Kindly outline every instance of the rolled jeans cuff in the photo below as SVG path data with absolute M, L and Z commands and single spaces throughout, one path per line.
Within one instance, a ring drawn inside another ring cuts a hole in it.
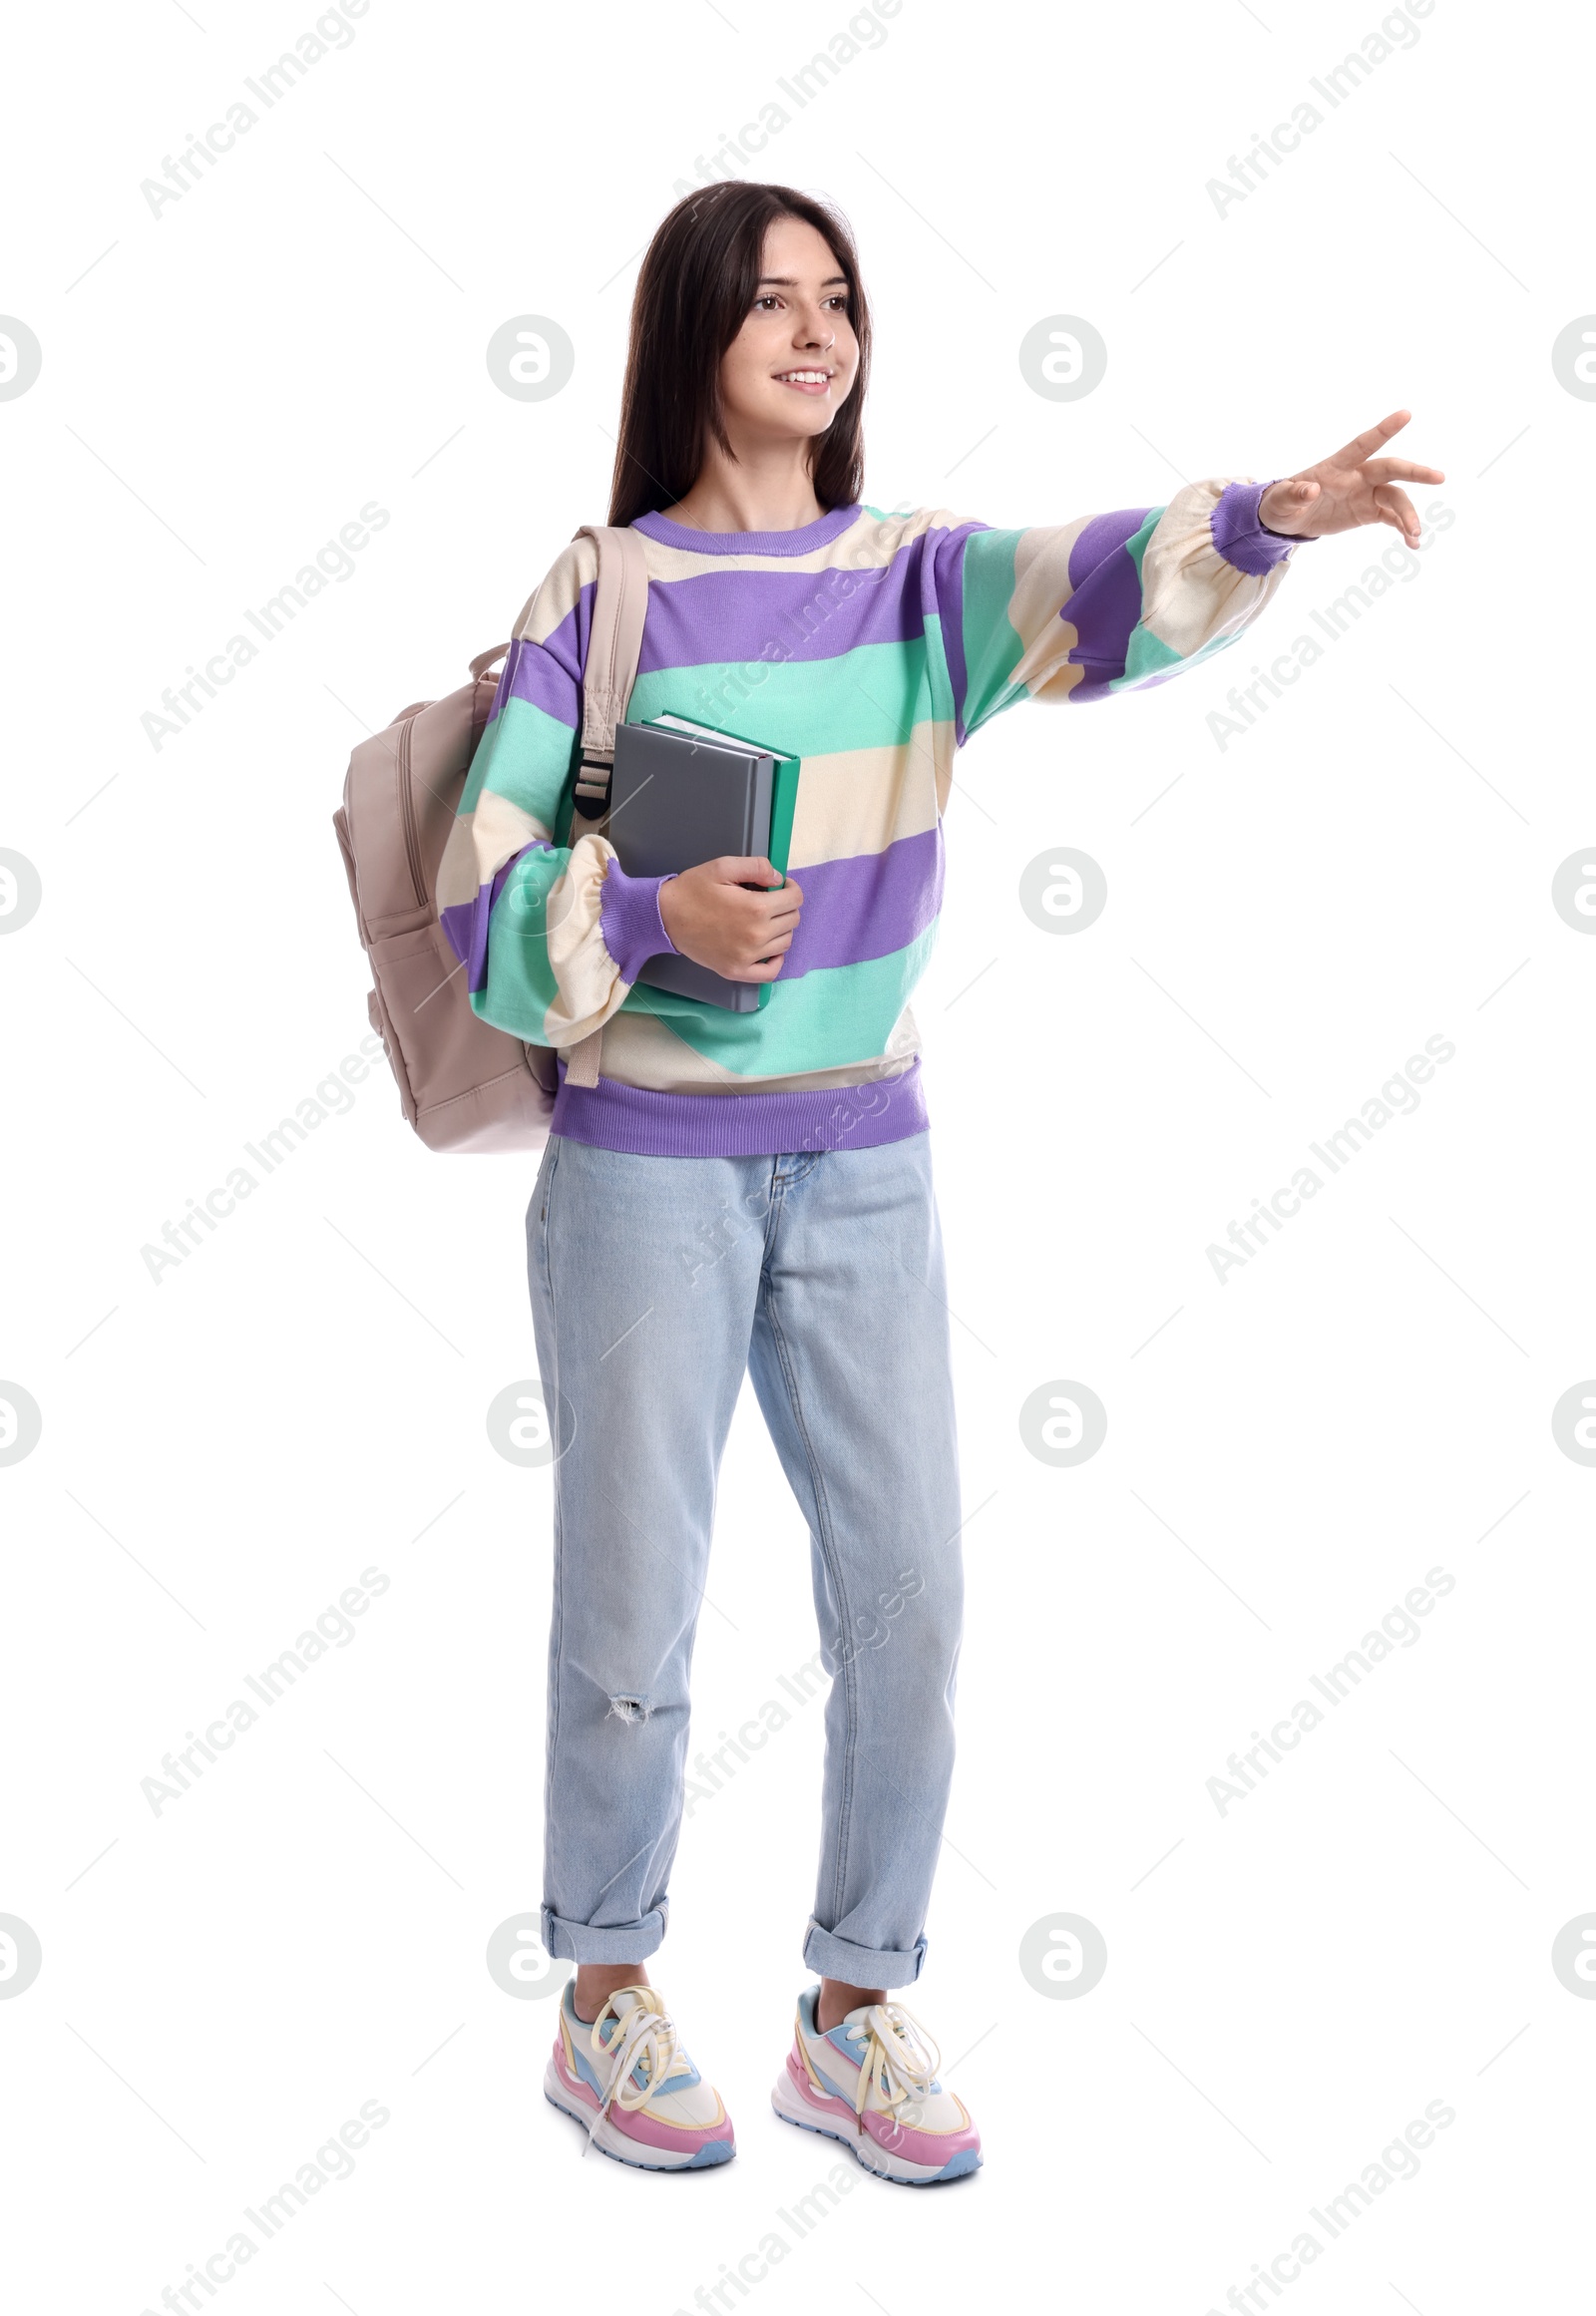
M 928 1944 L 923 1933 L 910 1953 L 867 1949 L 843 1939 L 824 1929 L 811 1916 L 802 1954 L 806 1966 L 820 1975 L 854 1986 L 894 1988 L 914 1983 L 921 1973 Z
M 563 1919 L 546 1903 L 541 1908 L 542 1940 L 547 1953 L 553 1958 L 585 1963 L 640 1963 L 652 1955 L 663 1941 L 668 1914 L 667 1899 L 632 1924 L 593 1926 Z

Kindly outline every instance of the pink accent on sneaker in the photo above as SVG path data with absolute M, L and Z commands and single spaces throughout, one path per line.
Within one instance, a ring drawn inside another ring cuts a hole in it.
M 785 2064 L 792 2083 L 808 2105 L 844 2122 L 851 2129 L 862 2127 L 876 2142 L 890 2152 L 916 2164 L 937 2168 L 965 2149 L 980 2148 L 980 2134 L 960 2101 L 955 2103 L 966 2120 L 963 2128 L 946 2132 L 928 2132 L 900 2124 L 884 2114 L 868 2110 L 861 2119 L 851 2104 L 834 2096 L 818 2092 L 801 2056 L 796 2039 Z
M 626 2110 L 612 2103 L 606 2119 L 612 2128 L 643 2145 L 690 2154 L 711 2141 L 735 2142 L 731 2121 L 717 2095 L 718 2116 L 702 2126 L 673 2125 L 655 2120 L 642 2111 Z M 562 2085 L 589 2111 L 597 2110 L 599 2101 L 592 2088 L 570 2067 L 563 2034 L 556 2040 L 554 2059 Z
M 935 2095 L 946 2119 L 956 2115 L 959 2123 L 939 2131 L 900 2123 L 893 2114 L 871 2106 L 860 2116 L 851 2098 L 821 2088 L 807 2063 L 800 2017 L 786 2063 L 788 2089 L 817 2118 L 824 2117 L 849 2141 L 866 2134 L 892 2163 L 911 2167 L 927 2175 L 937 2174 L 962 2155 L 972 2155 L 980 2165 L 981 2136 L 962 2101 L 946 2090 Z M 850 2069 L 849 2088 L 857 2086 L 862 2063 L 850 2053 L 841 2053 L 830 2039 L 816 2039 L 815 2065 L 836 2075 Z M 909 2176 L 907 2171 L 894 2170 L 893 2176 Z
M 980 2134 L 960 2102 L 960 2112 L 966 2116 L 965 2126 L 953 2132 L 930 2133 L 896 2124 L 885 2116 L 869 2111 L 862 2120 L 867 2132 L 885 2149 L 914 2163 L 934 2166 L 944 2164 L 960 2151 L 981 2147 Z

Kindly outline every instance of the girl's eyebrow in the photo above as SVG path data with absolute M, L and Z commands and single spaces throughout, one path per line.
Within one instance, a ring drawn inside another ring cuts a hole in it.
M 767 285 L 789 287 L 799 285 L 795 277 L 760 276 L 756 286 L 761 287 Z M 838 284 L 847 287 L 847 278 L 840 273 L 826 278 L 820 285 L 823 289 Z

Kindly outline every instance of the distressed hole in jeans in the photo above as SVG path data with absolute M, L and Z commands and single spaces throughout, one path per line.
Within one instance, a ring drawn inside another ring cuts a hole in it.
M 645 1722 L 652 1710 L 651 1702 L 647 1699 L 622 1694 L 610 1697 L 609 1712 L 611 1716 L 627 1723 Z

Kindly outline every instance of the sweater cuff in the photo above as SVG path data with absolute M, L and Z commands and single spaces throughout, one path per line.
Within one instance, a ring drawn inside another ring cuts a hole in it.
M 655 955 L 676 953 L 663 925 L 658 904 L 659 889 L 668 877 L 628 877 L 621 869 L 617 859 L 610 859 L 600 890 L 600 931 L 604 946 L 614 963 L 621 981 L 634 983 L 642 966 Z
M 1263 495 L 1275 485 L 1270 483 L 1230 483 L 1222 492 L 1211 515 L 1211 530 L 1214 547 L 1224 560 L 1248 576 L 1264 576 L 1283 562 L 1301 540 L 1271 531 L 1260 522 L 1259 509 Z

